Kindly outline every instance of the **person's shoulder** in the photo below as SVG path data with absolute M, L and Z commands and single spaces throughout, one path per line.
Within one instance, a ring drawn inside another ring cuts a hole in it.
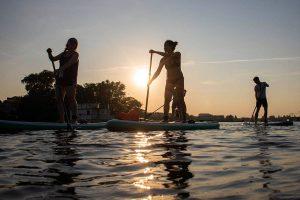
M 269 85 L 265 82 L 262 82 L 263 85 L 267 86 Z
M 178 52 L 174 52 L 174 55 L 177 56 L 181 56 L 181 53 L 177 51 Z
M 174 52 L 173 57 L 173 58 L 180 59 L 181 57 L 181 53 L 179 52 Z
M 79 53 L 77 51 L 73 51 L 73 55 L 79 56 Z
M 74 57 L 78 59 L 79 57 L 79 53 L 77 51 L 73 51 L 71 54 L 73 58 Z

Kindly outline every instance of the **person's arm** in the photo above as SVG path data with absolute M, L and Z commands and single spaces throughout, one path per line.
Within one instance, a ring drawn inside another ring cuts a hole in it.
M 167 54 L 167 53 L 153 50 L 152 49 L 148 52 L 151 53 L 155 53 L 162 56 L 166 56 Z
M 270 85 L 265 82 L 266 87 L 270 87 L 268 86 Z
M 70 60 L 66 62 L 63 66 L 60 67 L 60 71 L 61 69 L 62 71 L 68 68 L 78 61 L 79 55 L 77 52 L 74 52 Z
M 51 48 L 48 48 L 47 50 L 48 56 L 50 60 L 51 61 L 55 61 L 60 60 L 63 53 L 58 54 L 60 55 L 54 56 L 53 57 L 52 52 Z
M 255 95 L 255 99 L 258 100 L 258 92 L 256 86 L 254 87 Z
M 53 59 L 49 59 L 52 61 L 56 61 L 61 59 L 62 53 L 56 56 L 52 56 L 51 54 L 52 58 Z
M 159 75 L 165 63 L 164 60 L 166 59 L 162 58 L 156 71 L 150 80 L 149 79 L 148 85 L 150 85 Z
M 176 53 L 169 54 L 165 54 L 165 55 L 162 59 L 161 61 L 164 66 L 169 60 L 173 60 L 177 63 L 180 64 L 181 62 L 181 53 L 179 52 L 174 52 Z

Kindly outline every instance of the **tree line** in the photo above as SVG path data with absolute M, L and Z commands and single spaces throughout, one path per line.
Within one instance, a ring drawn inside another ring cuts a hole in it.
M 23 96 L 16 96 L 8 99 L 2 102 L 0 100 L 0 118 L 3 119 L 17 120 L 38 121 L 57 121 L 57 110 L 55 96 L 55 82 L 54 73 L 51 71 L 45 70 L 39 73 L 33 73 L 26 76 L 21 80 L 22 85 L 24 83 L 27 94 Z M 121 112 L 127 112 L 134 107 L 138 109 L 142 112 L 141 108 L 142 104 L 138 100 L 133 97 L 127 96 L 125 91 L 126 87 L 123 83 L 106 80 L 98 83 L 86 83 L 82 85 L 77 84 L 77 92 L 76 97 L 78 104 L 87 103 L 97 103 L 104 108 L 108 109 L 112 115 L 116 115 Z

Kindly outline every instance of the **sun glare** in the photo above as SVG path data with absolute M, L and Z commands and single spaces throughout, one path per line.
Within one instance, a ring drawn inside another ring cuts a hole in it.
M 144 69 L 140 69 L 136 71 L 134 75 L 134 81 L 137 86 L 142 87 L 146 86 L 147 85 L 148 77 L 147 71 Z

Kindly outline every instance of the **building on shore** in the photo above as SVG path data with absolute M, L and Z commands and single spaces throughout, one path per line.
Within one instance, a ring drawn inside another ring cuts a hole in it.
M 110 113 L 109 108 L 104 107 L 99 104 L 95 103 L 85 103 L 81 104 L 78 104 L 78 118 L 81 120 L 85 120 L 89 122 L 92 122 L 107 121 L 113 118 L 112 117 Z
M 15 96 L 15 97 L 8 98 L 2 102 L 0 104 L 0 119 L 18 120 L 17 112 L 17 108 L 19 103 L 21 99 L 21 97 L 19 97 Z
M 200 113 L 197 118 L 197 120 L 202 121 L 224 121 L 225 118 L 224 115 L 214 115 L 207 113 Z

